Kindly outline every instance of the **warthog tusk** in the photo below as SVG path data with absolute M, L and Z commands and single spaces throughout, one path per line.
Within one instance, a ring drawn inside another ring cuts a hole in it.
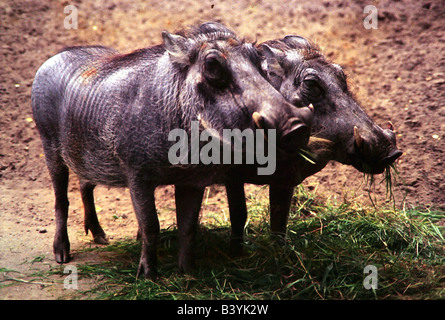
M 362 148 L 363 144 L 363 138 L 360 136 L 357 126 L 354 126 L 354 136 L 357 147 Z
M 394 126 L 391 121 L 388 121 L 387 125 L 388 123 L 388 129 L 392 131 L 394 131 Z
M 264 125 L 263 118 L 260 113 L 256 112 L 255 111 L 252 115 L 253 120 L 257 128 L 262 129 L 264 129 Z

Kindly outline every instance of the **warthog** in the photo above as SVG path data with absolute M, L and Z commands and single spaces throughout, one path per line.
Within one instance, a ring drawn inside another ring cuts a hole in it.
M 269 129 L 276 129 L 277 144 L 285 150 L 306 146 L 309 136 L 312 110 L 308 108 L 295 109 L 265 78 L 261 71 L 261 57 L 254 45 L 238 39 L 232 31 L 217 23 L 206 23 L 175 34 L 162 32 L 163 44 L 139 50 L 123 55 L 110 48 L 99 46 L 69 47 L 47 61 L 38 69 L 32 88 L 32 107 L 35 121 L 42 140 L 45 155 L 55 194 L 56 230 L 54 240 L 55 261 L 62 263 L 69 261 L 70 245 L 67 232 L 68 202 L 67 192 L 69 168 L 80 177 L 82 201 L 85 209 L 85 229 L 91 231 L 94 237 L 104 240 L 105 235 L 97 220 L 94 204 L 93 189 L 97 184 L 129 188 L 142 239 L 142 251 L 137 275 L 154 278 L 157 274 L 157 261 L 156 246 L 160 227 L 154 201 L 154 190 L 158 185 L 175 184 L 176 196 L 180 268 L 187 271 L 193 266 L 191 247 L 204 187 L 212 183 L 230 166 L 216 165 L 173 165 L 169 160 L 169 150 L 174 143 L 169 137 L 169 132 L 179 128 L 190 134 L 193 120 L 200 124 L 200 130 L 211 127 L 219 136 L 224 129 L 254 129 L 258 126 Z
M 348 88 L 345 74 L 341 66 L 327 61 L 317 46 L 306 39 L 298 36 L 289 35 L 282 39 L 269 41 L 258 46 L 266 57 L 263 66 L 268 75 L 269 81 L 294 105 L 311 104 L 315 107 L 311 138 L 307 148 L 315 154 L 316 163 L 312 164 L 299 158 L 278 162 L 276 172 L 270 176 L 258 176 L 246 168 L 235 169 L 228 177 L 226 184 L 232 228 L 231 253 L 239 254 L 243 237 L 243 229 L 246 221 L 247 213 L 243 186 L 245 182 L 270 185 L 271 231 L 278 234 L 285 234 L 292 195 L 295 186 L 299 184 L 307 177 L 323 169 L 330 160 L 353 166 L 360 171 L 372 174 L 381 173 L 403 153 L 397 149 L 393 126 L 389 121 L 387 129 L 383 129 L 372 121 L 354 98 Z

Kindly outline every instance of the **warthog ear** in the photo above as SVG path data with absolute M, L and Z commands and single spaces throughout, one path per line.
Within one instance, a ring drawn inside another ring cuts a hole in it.
M 284 70 L 281 65 L 285 56 L 285 54 L 281 51 L 277 49 L 273 48 L 266 44 L 261 44 L 260 48 L 264 55 L 266 59 L 267 64 L 266 66 L 268 74 L 274 73 L 276 75 L 280 77 L 284 77 Z
M 190 64 L 190 54 L 196 42 L 191 39 L 178 35 L 171 34 L 167 31 L 163 31 L 162 34 L 164 45 L 166 49 L 173 61 L 178 63 L 185 64 Z

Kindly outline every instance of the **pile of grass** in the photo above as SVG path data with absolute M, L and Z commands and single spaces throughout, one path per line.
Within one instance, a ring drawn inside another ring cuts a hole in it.
M 94 278 L 96 285 L 87 291 L 78 291 L 68 298 L 127 299 L 406 299 L 436 299 L 445 297 L 445 276 L 444 229 L 435 223 L 444 217 L 442 212 L 422 212 L 415 210 L 377 209 L 373 207 L 363 207 L 354 202 L 341 204 L 319 203 L 315 197 L 302 187 L 297 187 L 290 216 L 286 241 L 270 233 L 268 204 L 265 200 L 251 201 L 249 208 L 249 219 L 245 229 L 245 254 L 242 258 L 232 259 L 227 255 L 230 230 L 229 224 L 214 226 L 202 225 L 196 239 L 197 271 L 190 275 L 177 274 L 177 233 L 175 229 L 162 231 L 159 246 L 159 270 L 162 277 L 155 282 L 135 278 L 140 252 L 140 244 L 134 240 L 119 241 L 103 248 L 94 250 L 107 252 L 108 261 L 94 264 L 82 264 L 77 266 L 81 277 Z M 377 289 L 365 289 L 363 282 L 366 276 L 364 269 L 368 264 L 377 268 Z

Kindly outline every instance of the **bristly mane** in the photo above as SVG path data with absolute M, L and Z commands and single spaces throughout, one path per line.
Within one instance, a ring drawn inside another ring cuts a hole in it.
M 183 29 L 176 34 L 178 34 L 188 38 L 192 38 L 198 42 L 214 41 L 219 40 L 226 40 L 233 39 L 237 44 L 241 43 L 236 34 L 232 30 L 221 24 L 216 22 L 207 22 L 197 26 L 193 26 L 187 29 Z
M 289 49 L 293 49 L 298 51 L 302 55 L 305 60 L 309 60 L 319 58 L 324 58 L 324 57 L 319 46 L 313 42 L 305 38 L 298 36 L 286 36 L 281 40 L 284 44 L 288 46 Z
M 324 55 L 323 55 L 319 46 L 313 42 L 305 38 L 298 36 L 287 36 L 281 39 L 265 41 L 264 43 L 270 46 L 283 52 L 288 52 L 293 50 L 297 51 L 299 55 L 303 57 L 304 60 L 309 60 L 313 59 L 320 58 L 324 59 Z
M 190 38 L 199 43 L 203 43 L 211 41 L 226 40 L 233 46 L 245 47 L 246 52 L 249 58 L 255 65 L 260 63 L 261 58 L 257 50 L 251 46 L 241 46 L 245 43 L 244 39 L 239 39 L 234 31 L 219 23 L 215 22 L 207 22 L 200 25 L 194 26 L 181 30 L 176 33 L 185 37 Z M 120 54 L 115 50 L 114 54 L 109 56 L 102 61 L 101 69 L 112 69 L 124 66 L 130 65 L 139 58 L 143 57 L 148 53 L 153 53 L 159 55 L 164 52 L 164 48 L 162 44 L 153 47 L 138 49 L 128 53 Z M 106 47 L 97 46 L 90 46 L 98 49 L 106 49 Z M 74 47 L 77 48 L 91 49 L 89 45 L 84 47 Z M 199 50 L 199 46 L 197 46 L 195 50 Z M 72 48 L 67 48 L 64 50 L 69 50 Z M 192 56 L 197 53 L 191 53 Z
M 245 52 L 247 56 L 258 69 L 261 70 L 260 66 L 262 58 L 259 52 L 255 47 L 255 43 L 246 43 L 245 38 L 239 39 L 235 32 L 222 24 L 217 22 L 207 22 L 200 25 L 192 26 L 187 29 L 182 29 L 176 33 L 185 37 L 193 39 L 199 43 L 205 43 L 211 41 L 223 40 L 227 40 L 229 44 L 234 47 L 238 47 Z

